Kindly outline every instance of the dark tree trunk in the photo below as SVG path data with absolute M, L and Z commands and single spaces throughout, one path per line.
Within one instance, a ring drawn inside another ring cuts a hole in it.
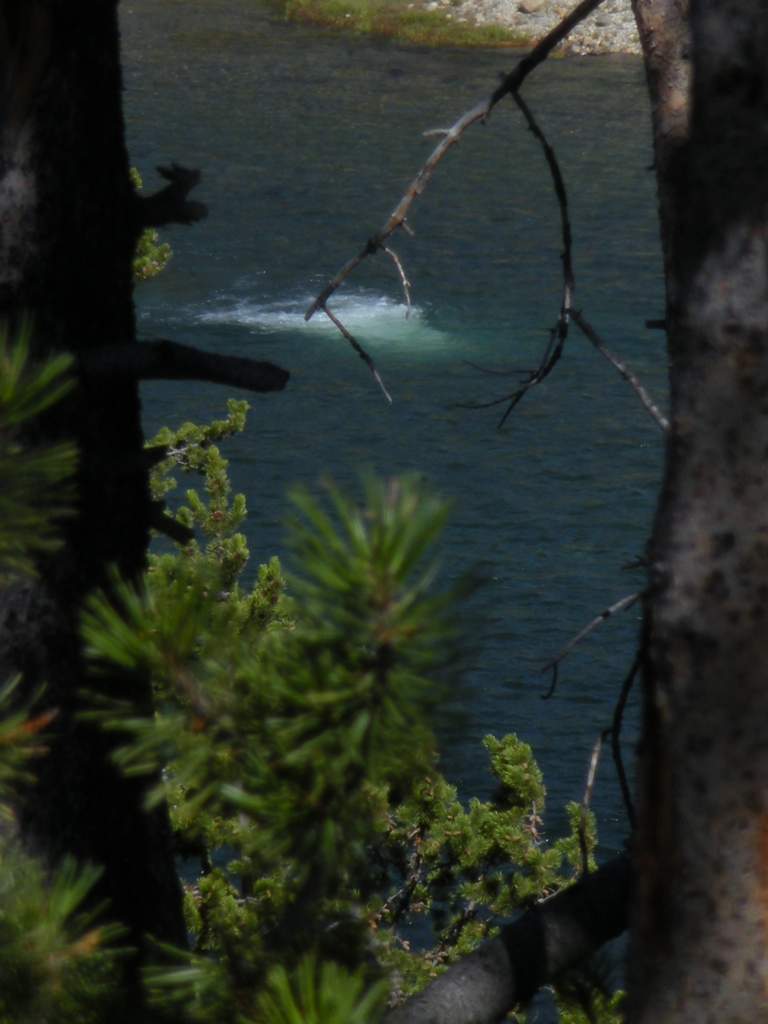
M 768 365 L 768 19 L 763 6 L 746 0 L 698 0 L 690 12 L 691 109 L 676 101 L 674 83 L 684 80 L 690 40 L 680 6 L 672 0 L 638 0 L 636 7 L 654 99 L 656 153 L 666 262 L 671 401 L 671 425 L 665 479 L 651 548 L 652 578 L 646 613 L 645 725 L 640 767 L 641 811 L 636 853 L 637 880 L 631 953 L 631 1021 L 658 1024 L 686 1021 L 750 1024 L 768 1020 L 768 678 Z
M 17 585 L 0 594 L 0 661 L 3 676 L 22 672 L 28 693 L 45 684 L 44 705 L 60 709 L 51 731 L 50 753 L 37 764 L 37 784 L 28 793 L 19 819 L 26 842 L 52 864 L 67 853 L 105 868 L 98 895 L 109 899 L 111 916 L 125 923 L 139 949 L 147 932 L 174 943 L 185 943 L 179 883 L 175 873 L 166 810 L 145 813 L 142 804 L 146 781 L 122 778 L 110 762 L 112 739 L 79 719 L 85 687 L 150 706 L 149 680 L 135 675 L 94 679 L 86 673 L 78 621 L 86 595 L 107 583 L 107 568 L 114 565 L 126 578 L 135 578 L 144 568 L 150 516 L 147 476 L 140 457 L 143 443 L 137 383 L 121 377 L 82 377 L 76 392 L 35 430 L 44 441 L 74 436 L 80 452 L 75 515 L 63 524 L 65 546 L 41 564 L 39 578 L 31 584 Z M 0 99 L 0 318 L 14 330 L 29 316 L 35 352 L 88 353 L 107 345 L 135 343 L 131 263 L 136 233 L 136 204 L 129 179 L 121 105 L 121 82 L 116 0 L 0 0 Z

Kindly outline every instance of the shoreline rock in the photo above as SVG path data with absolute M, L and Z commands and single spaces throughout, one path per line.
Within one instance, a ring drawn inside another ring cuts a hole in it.
M 472 23 L 480 25 L 499 25 L 530 38 L 534 43 L 559 22 L 572 8 L 573 4 L 555 0 L 430 0 L 424 6 L 431 10 L 441 10 L 451 21 Z M 626 54 L 639 54 L 641 50 L 636 27 L 629 0 L 605 0 L 571 35 L 564 45 L 564 51 L 575 55 L 621 53 Z

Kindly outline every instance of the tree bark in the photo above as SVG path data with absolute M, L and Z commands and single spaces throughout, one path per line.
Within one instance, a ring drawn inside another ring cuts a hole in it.
M 130 941 L 142 948 L 147 934 L 184 945 L 185 932 L 166 810 L 147 813 L 142 806 L 147 781 L 122 778 L 110 760 L 114 740 L 80 719 L 86 689 L 133 700 L 141 709 L 151 707 L 149 679 L 131 674 L 95 679 L 87 674 L 79 633 L 79 618 L 85 596 L 107 583 L 107 567 L 116 566 L 124 577 L 135 579 L 144 567 L 149 530 L 150 504 L 136 379 L 118 376 L 92 380 L 84 374 L 75 392 L 35 427 L 35 440 L 75 439 L 80 450 L 75 515 L 62 523 L 64 548 L 41 562 L 36 580 L 0 592 L 0 671 L 4 677 L 21 671 L 28 693 L 45 685 L 44 704 L 60 709 L 50 734 L 49 754 L 35 765 L 39 778 L 23 800 L 19 821 L 26 844 L 53 864 L 68 852 L 105 870 L 94 898 L 109 900 L 109 915 L 128 926 Z M 131 259 L 136 238 L 135 207 L 124 140 L 116 0 L 1 0 L 0 5 L 0 319 L 13 331 L 31 318 L 33 350 L 39 355 L 67 350 L 81 356 L 106 346 L 135 344 Z
M 754 1023 L 768 1020 L 768 678 L 768 474 L 764 471 L 768 444 L 768 21 L 764 8 L 747 0 L 699 0 L 691 6 L 692 103 L 688 131 L 663 97 L 654 108 L 662 232 L 666 241 L 671 423 L 665 478 L 651 546 L 652 581 L 646 612 L 645 717 L 640 768 L 641 798 L 630 966 L 630 1021 L 657 1024 L 684 1021 Z M 638 21 L 650 31 L 650 10 L 680 14 L 676 4 L 637 3 Z M 646 38 L 646 60 L 653 81 L 654 44 Z M 663 127 L 671 121 L 680 126 L 670 139 Z

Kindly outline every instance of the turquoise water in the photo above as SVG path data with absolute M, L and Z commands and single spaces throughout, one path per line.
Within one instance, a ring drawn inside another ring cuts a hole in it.
M 286 393 L 253 397 L 248 431 L 229 447 L 235 484 L 249 498 L 249 541 L 257 559 L 282 552 L 286 489 L 295 481 L 315 483 L 323 472 L 351 485 L 365 466 L 381 473 L 421 470 L 455 505 L 442 550 L 445 579 L 476 568 L 487 581 L 467 613 L 475 635 L 467 676 L 438 723 L 445 769 L 465 795 L 487 795 L 491 786 L 479 744 L 485 733 L 515 731 L 534 746 L 549 788 L 548 831 L 562 829 L 564 801 L 581 797 L 592 743 L 610 719 L 613 701 L 634 653 L 637 610 L 608 621 L 566 661 L 556 697 L 544 703 L 541 665 L 600 610 L 643 584 L 640 575 L 621 568 L 644 551 L 662 462 L 660 433 L 619 376 L 575 332 L 553 377 L 523 400 L 502 432 L 496 429 L 499 410 L 469 411 L 455 405 L 505 394 L 517 379 L 483 375 L 467 362 L 498 368 L 534 367 L 560 303 L 559 217 L 542 154 L 510 102 L 451 152 L 411 215 L 416 237 L 394 240 L 413 286 L 414 309 L 407 320 L 397 275 L 385 256 L 369 262 L 342 290 L 333 306 L 374 356 L 394 400 L 388 406 L 362 363 L 327 322 L 302 320 L 305 306 L 323 284 L 384 220 L 433 144 L 421 132 L 446 126 L 492 88 L 514 59 L 509 53 L 424 50 L 326 35 L 282 23 L 260 7 L 229 0 L 131 0 L 123 3 L 127 124 L 131 158 L 152 189 L 155 165 L 175 160 L 204 170 L 199 195 L 211 208 L 207 222 L 167 232 L 176 254 L 167 272 L 138 291 L 140 336 L 167 337 L 223 352 L 272 359 L 293 373 Z M 637 59 L 583 58 L 553 61 L 538 71 L 525 92 L 560 157 L 572 204 L 578 306 L 660 400 L 665 390 L 663 335 L 642 326 L 663 311 L 643 70 Z M 163 384 L 144 387 L 146 427 L 220 414 L 231 391 L 212 386 Z M 594 797 L 604 854 L 620 846 L 627 829 L 611 764 L 605 760 Z

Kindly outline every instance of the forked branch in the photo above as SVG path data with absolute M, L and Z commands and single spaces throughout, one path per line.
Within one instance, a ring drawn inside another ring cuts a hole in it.
M 584 627 L 561 649 L 559 653 L 542 667 L 541 672 L 552 671 L 553 675 L 551 685 L 547 692 L 543 695 L 543 699 L 549 699 L 553 694 L 557 684 L 559 666 L 563 659 L 580 643 L 605 621 L 614 615 L 631 607 L 639 600 L 643 592 L 639 591 L 625 596 L 610 606 L 604 609 Z
M 566 38 L 575 27 L 595 10 L 604 0 L 583 0 L 532 49 L 503 80 L 492 95 L 464 113 L 450 128 L 426 134 L 440 134 L 440 141 L 409 185 L 404 194 L 380 230 L 369 238 L 359 253 L 342 266 L 309 306 L 304 316 L 308 320 L 319 310 L 324 308 L 327 301 L 343 282 L 365 259 L 383 249 L 391 235 L 400 228 L 407 226 L 407 218 L 414 202 L 424 191 L 438 165 L 449 150 L 458 143 L 472 125 L 486 120 L 497 103 L 507 95 L 515 93 L 533 70 L 546 59 L 555 47 Z
M 520 95 L 515 91 L 513 97 L 524 117 L 530 130 L 542 147 L 551 175 L 560 213 L 562 245 L 561 257 L 563 272 L 562 294 L 558 319 L 550 330 L 547 344 L 537 367 L 528 372 L 522 384 L 510 393 L 484 402 L 459 403 L 459 407 L 479 409 L 503 404 L 507 406 L 498 424 L 498 429 L 502 428 L 508 417 L 527 392 L 547 378 L 561 358 L 567 337 L 575 288 L 575 279 L 572 257 L 572 239 L 567 192 L 556 154 L 534 117 L 532 111 Z

